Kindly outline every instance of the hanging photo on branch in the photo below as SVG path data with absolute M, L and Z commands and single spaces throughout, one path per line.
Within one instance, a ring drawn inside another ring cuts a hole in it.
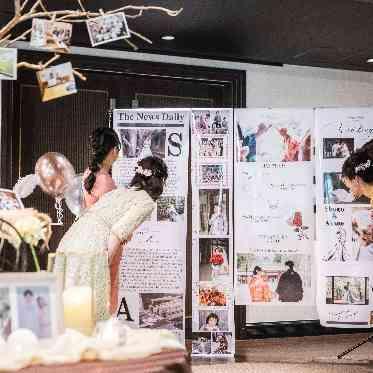
M 17 78 L 17 49 L 11 48 L 0 48 L 0 80 L 16 80 Z
M 37 73 L 39 85 L 41 91 L 42 101 L 44 102 L 65 96 L 73 94 L 77 92 L 75 79 L 73 74 L 71 62 L 62 64 L 58 65 L 47 68 Z
M 34 47 L 45 48 L 56 50 L 63 52 L 67 52 L 71 42 L 72 32 L 72 24 L 64 22 L 56 22 L 51 20 L 39 19 L 33 19 L 31 37 L 30 41 L 30 45 Z
M 128 38 L 131 36 L 128 27 L 125 15 L 122 11 L 121 13 L 110 14 L 87 20 L 86 22 L 92 46 L 95 46 L 111 42 L 122 39 Z
M 7 210 L 20 209 L 24 208 L 22 201 L 19 198 L 16 193 L 11 190 L 5 189 L 0 189 L 0 210 Z

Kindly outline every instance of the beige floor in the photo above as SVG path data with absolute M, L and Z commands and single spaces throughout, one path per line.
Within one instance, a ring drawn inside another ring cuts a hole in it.
M 366 338 L 368 334 L 361 334 L 357 335 L 349 335 L 327 336 L 257 340 L 237 342 L 236 351 L 236 362 L 218 360 L 217 358 L 208 360 L 198 359 L 192 359 L 192 373 L 239 373 L 243 372 L 254 373 L 260 372 L 271 373 L 310 372 L 321 373 L 334 373 L 338 372 L 357 373 L 364 373 L 368 372 L 373 373 L 373 343 L 367 343 L 343 359 L 339 360 L 335 356 L 350 346 Z

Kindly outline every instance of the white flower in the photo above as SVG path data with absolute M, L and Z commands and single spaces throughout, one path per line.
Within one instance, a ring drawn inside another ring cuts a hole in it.
M 142 166 L 138 165 L 135 169 L 136 173 L 140 174 L 146 177 L 149 177 L 153 175 L 152 171 L 149 169 L 144 169 Z

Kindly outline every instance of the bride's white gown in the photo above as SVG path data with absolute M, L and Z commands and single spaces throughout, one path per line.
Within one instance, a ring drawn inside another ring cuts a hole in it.
M 111 192 L 107 193 L 96 203 L 86 210 L 64 235 L 58 247 L 55 266 L 55 272 L 63 281 L 65 288 L 73 286 L 92 286 L 95 292 L 96 320 L 107 320 L 110 316 L 108 307 L 110 298 L 110 274 L 108 260 L 107 245 L 110 233 L 114 234 L 122 241 L 126 240 L 133 232 L 151 213 L 155 207 L 155 203 L 146 191 L 140 190 L 119 188 Z

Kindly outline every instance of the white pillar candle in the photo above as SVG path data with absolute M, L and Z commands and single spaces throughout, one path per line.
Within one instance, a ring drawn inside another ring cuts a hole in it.
M 93 331 L 95 322 L 94 319 L 92 289 L 87 286 L 74 286 L 66 289 L 63 294 L 64 312 L 64 320 L 65 328 L 68 328 L 76 330 L 86 335 L 90 336 Z

